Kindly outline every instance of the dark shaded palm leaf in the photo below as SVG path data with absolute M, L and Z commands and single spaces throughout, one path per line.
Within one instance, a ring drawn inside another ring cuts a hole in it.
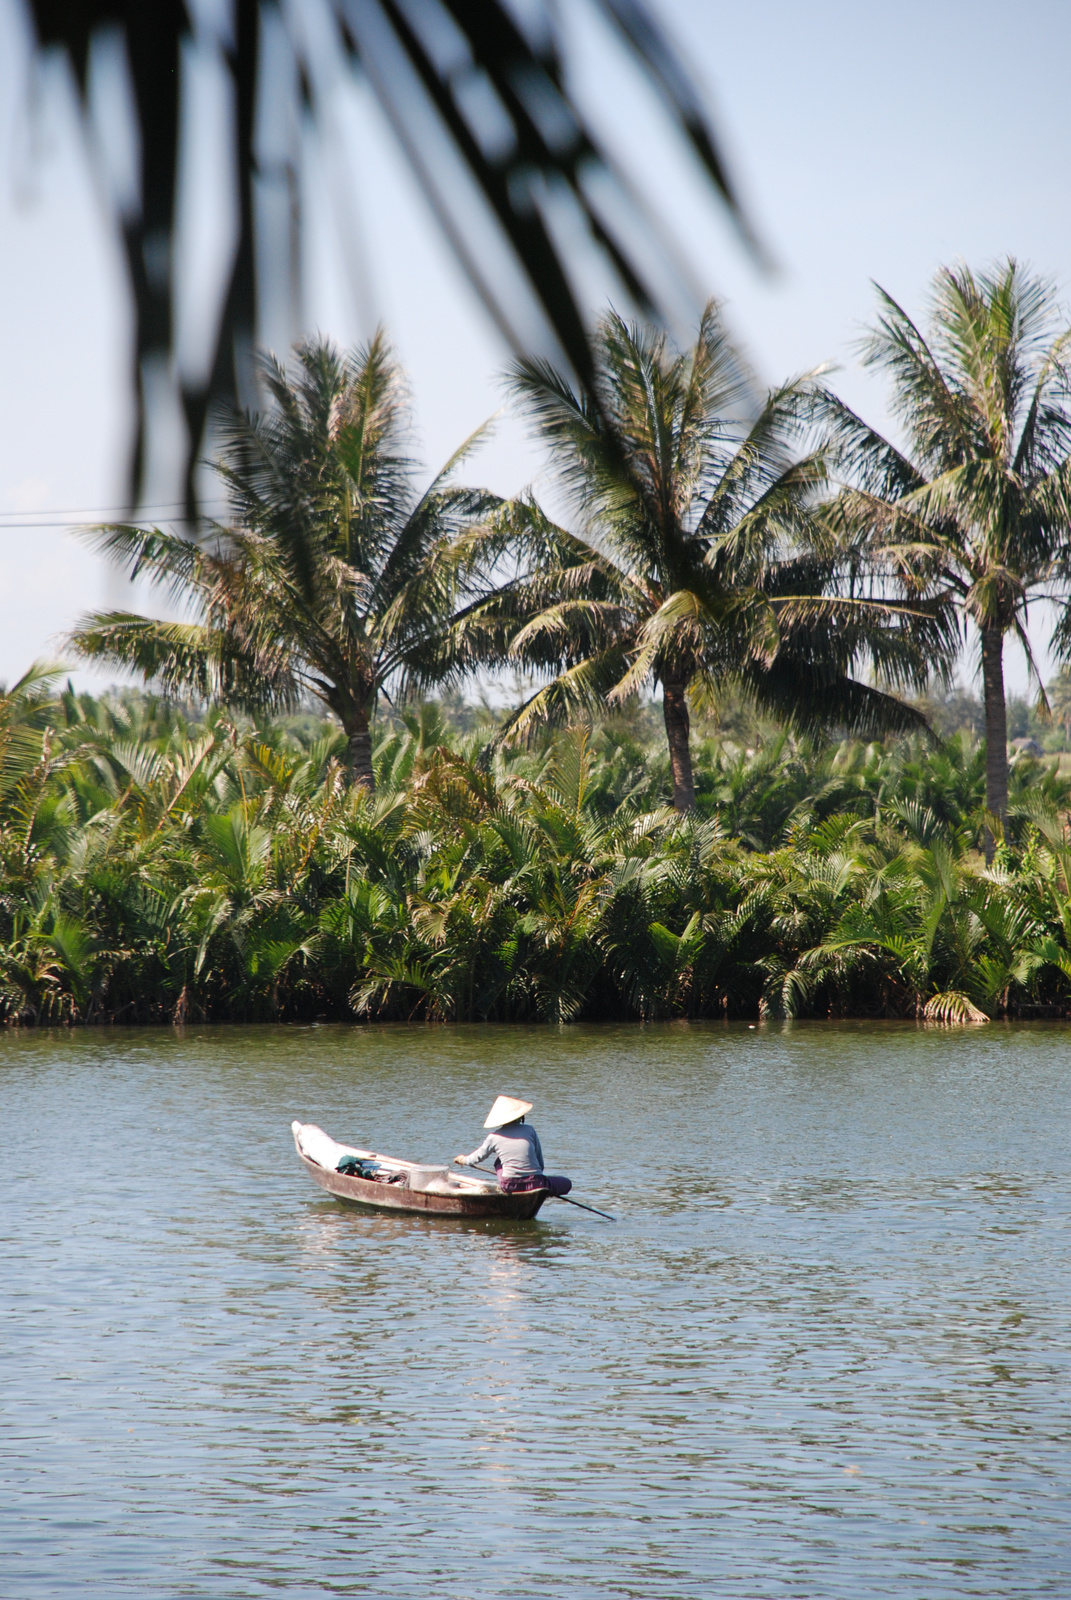
M 338 61 L 355 60 L 368 78 L 458 258 L 502 333 L 519 353 L 545 344 L 545 329 L 583 382 L 593 371 L 583 309 L 573 281 L 574 252 L 561 242 L 560 220 L 568 212 L 605 256 L 627 295 L 647 314 L 662 312 L 678 278 L 672 247 L 661 248 L 627 174 L 619 169 L 566 89 L 570 66 L 564 33 L 550 4 L 530 7 L 524 28 L 506 0 L 432 0 L 418 7 L 389 0 L 329 0 L 315 28 L 304 28 L 301 7 L 276 15 L 315 116 L 320 118 Z M 83 95 L 87 96 L 91 47 L 104 30 L 117 30 L 123 40 L 143 156 L 138 205 L 120 219 L 135 307 L 134 376 L 139 403 L 130 492 L 135 503 L 142 486 L 149 400 L 142 376 L 152 362 L 171 363 L 176 343 L 172 319 L 172 259 L 179 168 L 185 154 L 179 107 L 184 51 L 192 39 L 191 18 L 179 0 L 137 5 L 131 0 L 29 0 L 40 46 L 66 49 Z M 266 86 L 262 79 L 264 17 L 259 0 L 235 0 L 230 38 L 220 49 L 232 85 L 235 111 L 230 150 L 220 150 L 218 165 L 237 174 L 237 239 L 206 377 L 183 377 L 182 396 L 189 436 L 186 488 L 189 516 L 197 512 L 194 471 L 211 406 L 249 398 L 257 318 L 255 125 Z M 743 217 L 691 76 L 649 11 L 635 0 L 599 0 L 607 25 L 639 63 L 712 186 L 743 229 Z M 489 247 L 472 238 L 473 200 L 480 212 Z M 637 237 L 654 243 L 654 260 L 636 248 Z

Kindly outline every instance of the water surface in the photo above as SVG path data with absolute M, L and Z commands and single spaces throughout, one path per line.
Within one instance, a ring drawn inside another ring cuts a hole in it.
M 1068 1138 L 1071 1032 L 1055 1025 L 946 1032 L 856 1025 L 756 1029 L 680 1025 L 560 1030 L 270 1028 L 0 1035 L 2 1310 L 0 1414 L 0 1592 L 5 1598 L 349 1595 L 664 1600 L 1067 1596 L 1071 1591 L 1071 1151 Z M 317 1120 L 338 1138 L 433 1162 L 477 1145 L 487 1105 L 500 1090 L 530 1097 L 550 1169 L 572 1174 L 578 1195 L 617 1214 L 615 1226 L 557 1204 L 520 1226 L 380 1215 L 344 1206 L 314 1188 L 292 1154 L 289 1119 Z

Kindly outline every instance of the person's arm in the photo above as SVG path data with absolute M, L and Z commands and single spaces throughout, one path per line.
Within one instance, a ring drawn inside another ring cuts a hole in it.
M 454 1158 L 454 1164 L 463 1165 L 476 1165 L 494 1151 L 493 1136 L 487 1138 L 479 1148 L 468 1156 L 459 1155 Z
M 540 1170 L 544 1169 L 544 1159 L 538 1134 L 533 1127 L 531 1130 L 534 1146 L 534 1150 Z

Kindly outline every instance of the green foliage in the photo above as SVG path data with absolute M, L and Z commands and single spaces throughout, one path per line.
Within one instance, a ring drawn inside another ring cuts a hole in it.
M 491 618 L 499 619 L 504 657 L 550 679 L 515 716 L 512 733 L 602 711 L 652 684 L 661 684 L 676 808 L 688 811 L 695 802 L 689 716 L 735 684 L 781 719 L 814 731 L 838 725 L 855 732 L 897 731 L 922 725 L 918 711 L 856 676 L 868 664 L 893 687 L 919 689 L 953 647 L 947 608 L 914 598 L 908 607 L 872 591 L 852 550 L 846 564 L 814 512 L 828 479 L 824 451 L 801 454 L 801 416 L 811 403 L 809 381 L 800 379 L 760 396 L 728 337 L 718 307 L 709 303 L 690 351 L 675 352 L 663 333 L 607 315 L 597 329 L 595 390 L 578 390 L 545 362 L 522 361 L 513 372 L 513 387 L 546 448 L 578 531 L 555 528 L 534 504 L 514 505 L 510 530 L 522 572 L 481 611 L 487 659 L 493 659 Z
M 1007 826 L 990 869 L 979 855 L 986 825 L 983 752 L 965 733 L 936 750 L 926 742 L 812 744 L 780 733 L 749 747 L 712 732 L 697 744 L 696 808 L 684 816 L 672 808 L 672 782 L 655 720 L 645 713 L 550 736 L 526 750 L 495 750 L 492 731 L 451 731 L 450 706 L 432 702 L 391 717 L 375 741 L 377 795 L 347 780 L 342 732 L 310 717 L 236 722 L 140 695 L 52 697 L 49 676 L 37 673 L 0 698 L 0 1016 L 9 1023 L 328 1017 L 569 1022 L 572 1018 L 880 1014 L 955 1022 L 1071 1004 L 1071 848 L 1064 828 L 1071 787 L 1051 763 L 1015 762 Z
M 486 592 L 478 560 L 471 558 L 469 539 L 499 505 L 494 495 L 454 485 L 451 475 L 483 434 L 472 435 L 422 493 L 416 489 L 416 464 L 407 450 L 407 401 L 402 375 L 382 333 L 345 358 L 322 339 L 299 346 L 291 373 L 266 356 L 262 373 L 272 404 L 264 414 L 236 413 L 225 424 L 220 472 L 228 494 L 232 525 L 216 528 L 210 545 L 162 531 L 122 525 L 95 530 L 98 547 L 194 613 L 194 621 L 165 621 L 122 612 L 84 616 L 70 640 L 80 656 L 136 670 L 146 682 L 255 711 L 288 710 L 310 696 L 322 700 L 347 731 L 351 774 L 372 787 L 369 724 L 381 692 L 389 684 L 442 682 L 455 668 L 444 641 L 456 616 Z
M 1068 574 L 1066 530 L 1071 519 L 1071 333 L 1052 287 L 1009 259 L 976 276 L 964 264 L 938 270 L 931 287 L 929 327 L 924 332 L 892 297 L 879 288 L 879 319 L 863 344 L 864 358 L 890 379 L 893 411 L 907 439 L 906 454 L 875 432 L 830 391 L 817 394 L 816 411 L 824 419 L 831 458 L 847 485 L 826 512 L 842 548 L 855 546 L 871 567 L 886 568 L 906 594 L 952 606 L 978 630 L 989 757 L 987 803 L 1002 818 L 1007 802 L 1006 714 L 1002 659 L 1006 635 L 1016 636 L 1037 678 L 1027 626 L 1028 605 L 1040 595 L 1063 598 Z M 1071 650 L 1071 613 L 1064 606 L 1053 635 L 1054 649 L 1066 658 Z

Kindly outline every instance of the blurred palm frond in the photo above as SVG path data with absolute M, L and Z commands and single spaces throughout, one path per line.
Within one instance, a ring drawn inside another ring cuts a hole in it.
M 211 413 L 218 404 L 252 400 L 260 310 L 269 274 L 294 277 L 300 270 L 298 183 L 302 126 L 311 120 L 328 143 L 337 142 L 331 101 L 342 74 L 361 73 L 371 88 L 457 257 L 495 324 L 517 355 L 564 357 L 585 386 L 594 370 L 579 275 L 593 248 L 637 313 L 664 318 L 683 282 L 672 239 L 646 215 L 634 177 L 615 160 L 572 90 L 577 48 L 550 0 L 518 8 L 504 0 L 302 0 L 286 8 L 234 0 L 233 10 L 172 0 L 29 0 L 40 52 L 60 48 L 69 56 L 87 114 L 100 93 L 100 60 L 110 62 L 109 99 L 128 99 L 141 162 L 137 181 L 112 199 L 124 241 L 135 313 L 134 372 L 138 414 L 129 477 L 132 504 L 144 487 L 148 435 L 162 371 L 176 375 L 187 431 L 185 490 L 187 517 L 197 516 L 196 471 Z M 218 169 L 235 174 L 235 240 L 213 328 L 196 330 L 203 357 L 183 362 L 174 306 L 182 175 L 205 128 L 193 128 L 187 90 L 196 63 L 208 61 L 228 80 L 232 114 L 212 153 Z M 619 47 L 638 63 L 680 138 L 756 253 L 697 87 L 654 16 L 639 0 L 592 0 L 592 10 Z

